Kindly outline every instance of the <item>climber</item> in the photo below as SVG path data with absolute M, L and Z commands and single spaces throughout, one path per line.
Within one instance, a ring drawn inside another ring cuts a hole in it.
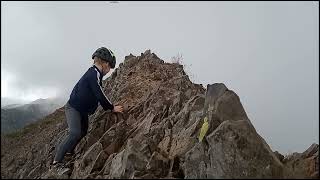
M 121 113 L 123 112 L 123 107 L 119 105 L 113 105 L 104 93 L 102 86 L 102 77 L 106 75 L 110 70 L 110 68 L 115 69 L 116 59 L 112 51 L 104 47 L 100 47 L 94 52 L 92 56 L 94 63 L 81 78 L 74 87 L 72 91 L 69 99 L 65 106 L 65 113 L 68 126 L 69 132 L 68 136 L 63 140 L 59 146 L 55 156 L 52 164 L 56 168 L 63 169 L 68 172 L 68 168 L 66 168 L 62 162 L 65 155 L 70 156 L 74 155 L 74 150 L 76 146 L 80 141 L 87 133 L 88 125 L 88 115 L 93 114 L 98 106 L 98 101 L 104 110 L 110 110 Z

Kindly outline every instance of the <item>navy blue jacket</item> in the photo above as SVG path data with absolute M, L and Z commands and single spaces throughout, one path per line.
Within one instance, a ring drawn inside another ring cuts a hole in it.
M 94 65 L 90 67 L 77 83 L 73 89 L 71 95 L 70 94 L 69 104 L 81 113 L 89 114 L 93 114 L 97 108 L 98 106 L 98 101 L 105 111 L 109 109 L 113 111 L 114 107 L 114 106 L 104 93 L 102 89 L 102 78 L 103 76 L 99 69 Z

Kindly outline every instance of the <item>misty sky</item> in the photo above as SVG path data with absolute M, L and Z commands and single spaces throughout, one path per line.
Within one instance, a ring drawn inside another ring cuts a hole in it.
M 11 97 L 32 100 L 56 96 L 68 97 L 73 87 L 82 75 L 92 64 L 91 55 L 100 45 L 112 49 L 117 58 L 117 66 L 130 53 L 137 55 L 149 49 L 165 61 L 170 62 L 170 58 L 180 53 L 186 66 L 186 70 L 193 82 L 205 84 L 221 82 L 237 93 L 250 119 L 258 132 L 268 143 L 272 149 L 283 153 L 306 150 L 313 142 L 319 143 L 319 3 L 314 1 L 304 2 L 123 2 L 117 3 L 101 2 L 1 2 L 1 97 Z

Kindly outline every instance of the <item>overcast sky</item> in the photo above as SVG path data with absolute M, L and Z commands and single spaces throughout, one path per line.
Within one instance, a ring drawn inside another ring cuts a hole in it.
M 272 149 L 284 153 L 297 151 L 302 152 L 314 142 L 319 143 L 319 2 L 305 2 L 122 2 L 118 3 L 102 2 L 1 2 L 1 97 L 17 97 L 29 100 L 58 96 L 68 97 L 75 84 L 92 63 L 91 55 L 99 46 L 105 46 L 113 50 L 118 60 L 117 65 L 130 53 L 137 55 L 149 48 L 165 61 L 170 62 L 170 58 L 181 52 L 187 72 L 195 83 L 209 84 L 221 82 L 238 94 L 243 105 L 256 130 L 268 143 Z

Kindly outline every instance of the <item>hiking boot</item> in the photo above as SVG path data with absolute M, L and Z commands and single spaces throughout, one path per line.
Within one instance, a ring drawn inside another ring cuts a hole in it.
M 71 169 L 67 167 L 64 163 L 58 162 L 54 164 L 53 165 L 51 170 L 55 173 L 53 174 L 56 174 L 60 176 L 64 175 L 68 175 L 71 171 Z
M 73 156 L 75 154 L 73 153 L 68 152 L 67 151 L 66 156 Z
M 66 153 L 64 159 L 67 161 L 69 161 L 73 158 L 74 154 L 75 153 Z

